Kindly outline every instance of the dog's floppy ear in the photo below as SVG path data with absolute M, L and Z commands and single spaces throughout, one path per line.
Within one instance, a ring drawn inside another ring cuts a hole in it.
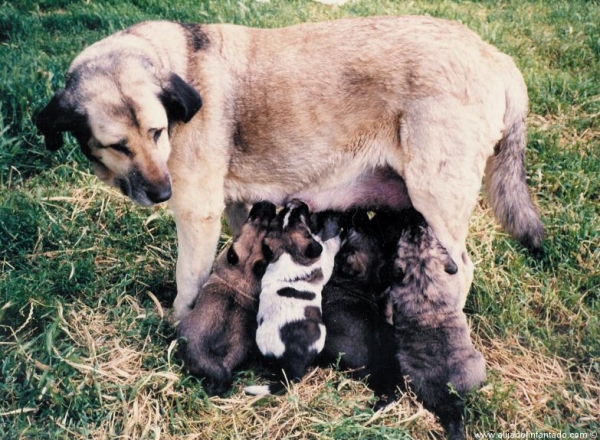
M 182 79 L 178 74 L 171 73 L 168 80 L 163 86 L 162 92 L 160 96 L 161 101 L 167 113 L 170 122 L 181 121 L 185 123 L 189 122 L 194 115 L 199 111 L 203 104 L 199 92 Z
M 44 137 L 47 148 L 52 151 L 58 150 L 63 144 L 63 132 L 69 131 L 73 131 L 83 118 L 77 114 L 74 107 L 67 101 L 64 90 L 56 93 L 46 107 L 36 113 L 34 117 L 34 123 Z

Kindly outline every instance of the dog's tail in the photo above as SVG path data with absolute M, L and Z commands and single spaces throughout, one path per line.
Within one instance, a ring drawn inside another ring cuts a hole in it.
M 506 102 L 506 110 L 504 118 L 505 128 L 503 136 L 496 146 L 494 155 L 488 159 L 486 170 L 486 185 L 488 197 L 495 214 L 504 229 L 517 239 L 532 253 L 540 253 L 543 240 L 545 236 L 544 228 L 527 188 L 525 167 L 526 131 L 526 117 L 528 109 L 527 92 L 526 86 L 522 77 L 516 66 L 512 65 L 505 78 Z

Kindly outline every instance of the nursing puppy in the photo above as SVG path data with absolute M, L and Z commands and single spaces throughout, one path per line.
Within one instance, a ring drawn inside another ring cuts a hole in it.
M 462 397 L 470 390 L 480 386 L 486 378 L 484 357 L 474 347 L 470 338 L 468 322 L 461 308 L 461 293 L 453 278 L 457 271 L 457 266 L 419 213 L 412 210 L 403 217 L 406 224 L 401 234 L 393 267 L 393 281 L 389 291 L 393 304 L 393 318 L 396 334 L 397 356 L 403 375 L 408 376 L 411 387 L 424 404 L 438 416 L 450 439 L 462 439 L 466 437 L 462 415 L 463 405 Z
M 395 399 L 396 382 L 398 375 L 393 326 L 386 322 L 384 316 L 379 308 L 380 295 L 385 288 L 379 275 L 384 264 L 381 237 L 374 228 L 365 211 L 360 211 L 348 217 L 346 224 L 346 237 L 339 252 L 336 257 L 333 275 L 323 291 L 323 320 L 327 330 L 324 349 L 319 356 L 319 364 L 334 364 L 339 362 L 340 368 L 352 370 L 353 377 L 362 378 L 367 377 L 369 385 L 379 398 L 374 409 L 382 408 Z
M 178 328 L 179 336 L 188 341 L 182 350 L 186 367 L 192 374 L 205 377 L 210 391 L 215 394 L 224 393 L 231 386 L 233 370 L 245 361 L 255 346 L 256 317 L 260 290 L 260 281 L 268 264 L 263 253 L 262 242 L 268 230 L 269 223 L 275 216 L 275 206 L 268 202 L 261 202 L 254 205 L 247 220 L 229 248 L 217 258 L 214 270 L 199 295 L 192 310 L 181 322 Z
M 301 380 L 307 368 L 324 346 L 326 332 L 321 313 L 322 289 L 329 279 L 333 269 L 335 256 L 340 247 L 339 226 L 337 219 L 333 216 L 326 218 L 319 236 L 313 234 L 309 225 L 310 215 L 307 205 L 297 200 L 293 200 L 281 211 L 273 222 L 264 242 L 266 251 L 272 253 L 272 259 L 262 280 L 258 317 L 258 328 L 256 334 L 256 342 L 267 363 L 274 367 L 277 381 L 269 385 L 248 387 L 244 390 L 251 394 L 271 394 L 283 390 L 285 381 Z

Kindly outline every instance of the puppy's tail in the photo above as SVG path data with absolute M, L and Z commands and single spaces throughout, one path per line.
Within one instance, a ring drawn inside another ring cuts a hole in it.
M 526 131 L 526 117 L 528 109 L 527 93 L 526 86 L 522 77 L 516 66 L 512 65 L 506 75 L 505 79 L 506 101 L 506 112 L 504 118 L 505 128 L 504 135 L 495 148 L 495 154 L 488 159 L 486 170 L 486 187 L 490 203 L 497 218 L 506 231 L 521 242 L 531 253 L 540 253 L 545 234 L 544 228 L 527 188 L 525 167 Z

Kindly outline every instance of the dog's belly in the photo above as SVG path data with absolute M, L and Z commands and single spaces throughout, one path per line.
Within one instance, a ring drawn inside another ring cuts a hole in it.
M 299 146 L 290 136 L 282 136 L 278 144 L 271 138 L 247 143 L 244 149 L 238 149 L 231 158 L 229 172 L 225 182 L 226 198 L 228 202 L 254 203 L 261 200 L 267 200 L 280 205 L 294 198 L 302 199 L 312 211 L 320 211 L 328 209 L 345 210 L 352 208 L 383 208 L 402 209 L 412 206 L 405 183 L 401 176 L 388 165 L 391 154 L 396 159 L 404 154 L 398 138 L 399 121 L 396 117 L 382 117 L 379 121 L 367 124 L 351 133 L 332 137 L 315 135 Z
M 237 186 L 237 191 L 228 193 L 229 201 L 252 203 L 261 200 L 267 200 L 280 205 L 294 198 L 298 198 L 306 203 L 312 211 L 321 211 L 330 209 L 343 211 L 354 208 L 376 209 L 387 208 L 398 210 L 407 208 L 412 206 L 404 180 L 390 168 L 386 166 L 355 173 L 351 170 L 338 173 L 318 181 L 305 183 L 299 188 L 284 179 L 276 179 L 271 182 L 247 182 L 242 186 Z
M 398 210 L 407 208 L 412 206 L 404 180 L 391 169 L 386 167 L 368 171 L 349 181 L 340 181 L 307 189 L 291 194 L 289 198 L 298 198 L 307 203 L 312 211 L 321 211 L 330 209 L 343 211 L 354 208 L 376 209 L 389 208 Z

